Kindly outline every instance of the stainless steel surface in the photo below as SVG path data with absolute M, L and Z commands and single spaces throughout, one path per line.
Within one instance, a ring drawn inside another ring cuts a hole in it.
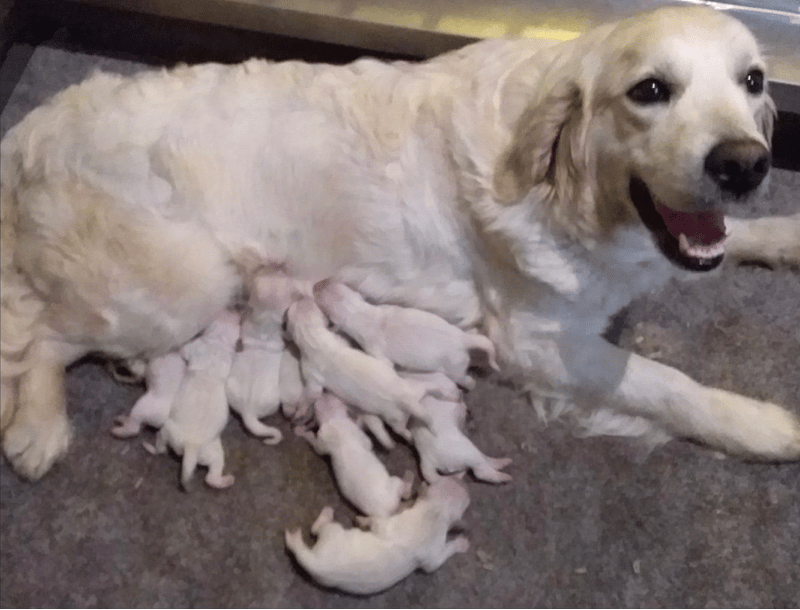
M 800 113 L 800 0 L 759 0 L 731 0 L 727 2 L 710 2 L 699 0 L 463 0 L 456 2 L 449 0 L 48 0 L 51 7 L 66 2 L 110 7 L 292 36 L 380 51 L 421 56 L 429 56 L 458 47 L 478 38 L 516 36 L 562 40 L 573 38 L 592 25 L 651 7 L 668 4 L 705 4 L 728 12 L 745 22 L 759 37 L 771 59 L 771 79 L 775 84 L 773 91 L 780 110 Z

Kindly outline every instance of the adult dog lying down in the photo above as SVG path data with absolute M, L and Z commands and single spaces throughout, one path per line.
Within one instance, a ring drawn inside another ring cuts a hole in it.
M 2 423 L 4 451 L 20 474 L 37 479 L 67 450 L 69 435 L 63 392 L 64 366 L 92 350 L 123 357 L 155 357 L 188 341 L 229 303 L 242 283 L 237 262 L 255 253 L 306 281 L 335 277 L 375 302 L 408 305 L 433 312 L 464 328 L 479 326 L 494 341 L 505 373 L 547 395 L 569 398 L 577 415 L 598 432 L 690 437 L 729 452 L 762 459 L 787 460 L 800 458 L 800 425 L 796 416 L 779 406 L 700 385 L 681 372 L 614 347 L 600 337 L 609 316 L 642 292 L 661 287 L 670 277 L 702 274 L 718 266 L 723 257 L 757 259 L 772 265 L 800 263 L 800 217 L 746 221 L 725 220 L 722 212 L 759 195 L 769 168 L 773 106 L 765 90 L 764 61 L 752 36 L 739 22 L 706 8 L 664 9 L 597 29 L 569 43 L 487 40 L 421 64 L 361 61 L 342 67 L 251 60 L 239 66 L 205 65 L 126 78 L 100 74 L 58 95 L 10 131 L 2 143 Z

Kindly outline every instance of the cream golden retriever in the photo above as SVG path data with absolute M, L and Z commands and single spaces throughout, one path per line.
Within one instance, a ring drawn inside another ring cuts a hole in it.
M 333 276 L 375 302 L 402 304 L 433 312 L 466 329 L 478 327 L 494 341 L 505 373 L 541 395 L 567 399 L 578 417 L 595 432 L 689 437 L 731 453 L 772 461 L 800 458 L 799 418 L 780 406 L 700 385 L 679 371 L 612 346 L 600 337 L 609 316 L 637 296 L 677 276 L 697 275 L 718 266 L 723 257 L 757 259 L 773 265 L 800 263 L 800 216 L 752 221 L 725 219 L 725 208 L 758 195 L 770 166 L 769 142 L 775 109 L 765 89 L 765 64 L 754 38 L 740 22 L 707 8 L 662 9 L 596 29 L 573 41 L 553 44 L 524 40 L 486 40 L 420 64 L 361 60 L 343 67 L 252 60 L 236 66 L 204 65 L 126 77 L 99 74 L 58 94 L 11 130 L 2 142 L 2 422 L 4 451 L 20 474 L 37 479 L 68 449 L 69 431 L 63 388 L 64 366 L 92 350 L 123 358 L 159 356 L 190 340 L 227 305 L 242 283 L 236 262 L 246 253 L 285 267 L 293 276 L 308 282 Z

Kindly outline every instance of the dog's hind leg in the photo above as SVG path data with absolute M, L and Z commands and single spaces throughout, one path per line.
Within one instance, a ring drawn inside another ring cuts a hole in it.
M 231 486 L 235 481 L 235 477 L 231 474 L 223 475 L 224 465 L 225 464 L 224 451 L 221 440 L 217 438 L 204 446 L 201 451 L 201 462 L 208 467 L 208 472 L 205 478 L 206 483 L 210 486 L 217 489 L 224 489 Z

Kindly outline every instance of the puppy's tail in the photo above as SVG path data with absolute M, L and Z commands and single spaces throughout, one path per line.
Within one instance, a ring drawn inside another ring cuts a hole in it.
M 18 203 L 12 185 L 16 178 L 17 171 L 8 155 L 4 154 L 1 160 L 0 180 L 0 432 L 4 431 L 11 422 L 17 405 L 19 381 L 20 377 L 30 370 L 34 364 L 34 353 L 35 329 L 45 306 L 16 266 Z
M 182 489 L 187 492 L 191 490 L 191 482 L 198 463 L 199 453 L 199 446 L 196 444 L 187 444 L 184 449 L 181 467 L 181 480 L 180 480 Z

